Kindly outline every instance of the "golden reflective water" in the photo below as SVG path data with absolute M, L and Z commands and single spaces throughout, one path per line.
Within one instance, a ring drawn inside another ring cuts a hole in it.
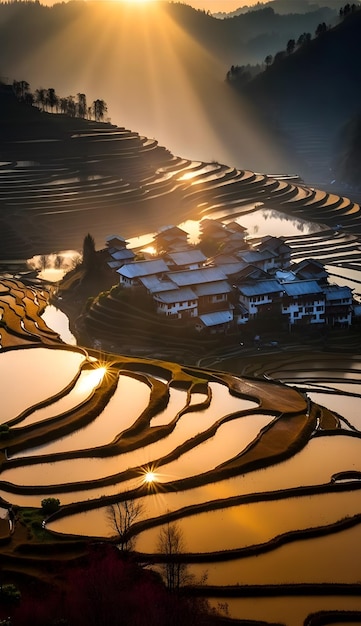
M 142 411 L 148 406 L 150 390 L 146 384 L 128 376 L 120 376 L 116 391 L 101 414 L 86 426 L 67 435 L 36 448 L 29 449 L 16 456 L 37 456 L 45 454 L 53 454 L 66 451 L 97 447 L 111 442 L 117 434 L 131 425 Z M 96 383 L 96 377 L 92 383 Z M 90 390 L 86 390 L 87 396 Z
M 0 373 L 2 389 L 2 406 L 1 423 L 5 422 L 15 417 L 29 407 L 58 393 L 68 385 L 77 374 L 80 364 L 85 361 L 85 356 L 80 352 L 64 350 L 55 350 L 44 348 L 29 348 L 20 352 L 16 350 L 6 352 L 0 355 Z
M 254 620 L 258 620 L 262 622 L 268 622 L 272 619 L 273 623 L 287 624 L 287 626 L 304 626 L 304 621 L 309 614 L 315 613 L 321 611 L 353 611 L 361 611 L 361 598 L 352 596 L 344 597 L 335 595 L 319 596 L 310 595 L 305 597 L 299 596 L 281 595 L 277 597 L 235 598 L 224 597 L 214 598 L 210 598 L 210 602 L 213 607 L 218 608 L 220 604 L 227 606 L 230 615 L 235 619 Z M 337 626 L 359 626 L 359 622 L 347 622 L 337 622 Z
M 206 568 L 208 574 L 207 584 L 212 585 L 281 584 L 292 583 L 352 583 L 360 580 L 361 568 L 360 562 L 361 554 L 361 548 L 359 540 L 360 528 L 358 526 L 336 534 L 332 534 L 315 538 L 309 538 L 305 541 L 296 541 L 266 553 L 225 562 L 193 564 L 189 566 L 190 572 L 199 579 Z
M 347 516 L 351 516 L 361 513 L 361 502 L 360 493 L 323 494 L 302 496 L 280 500 L 238 505 L 184 517 L 181 524 L 186 552 L 198 553 L 229 550 L 266 542 L 284 533 L 331 524 Z M 150 553 L 154 552 L 159 532 L 159 526 L 140 533 L 137 537 L 136 549 L 141 552 Z
M 160 526 L 171 511 L 178 516 L 187 552 L 210 553 L 209 563 L 189 563 L 189 572 L 199 580 L 207 569 L 209 585 L 279 584 L 340 582 L 351 583 L 361 579 L 359 537 L 359 525 L 336 533 L 332 531 L 332 523 L 361 514 L 360 491 L 345 479 L 340 481 L 343 491 L 280 496 L 283 489 L 328 484 L 335 473 L 361 471 L 360 437 L 351 437 L 348 425 L 331 436 L 312 436 L 311 432 L 301 448 L 279 462 L 258 469 L 190 488 L 190 484 L 179 484 L 177 492 L 167 484 L 171 481 L 192 478 L 229 462 L 256 441 L 259 434 L 268 433 L 271 424 L 278 423 L 287 431 L 292 427 L 292 419 L 282 416 L 275 421 L 276 409 L 260 413 L 260 406 L 266 407 L 272 383 L 242 383 L 246 397 L 231 394 L 226 382 L 204 381 L 211 400 L 207 407 L 207 392 L 190 394 L 171 382 L 168 389 L 167 372 L 162 379 L 149 374 L 144 363 L 137 373 L 118 371 L 113 362 L 112 373 L 120 373 L 115 391 L 97 416 L 87 425 L 35 448 L 31 447 L 13 457 L 20 467 L 3 465 L 0 495 L 14 504 L 38 507 L 44 496 L 56 495 L 63 505 L 81 502 L 84 509 L 93 500 L 99 499 L 94 510 L 79 512 L 48 523 L 48 528 L 56 532 L 108 538 L 112 533 L 101 497 L 119 495 L 123 499 L 131 491 L 144 507 L 137 521 L 146 523 L 145 529 L 136 528 L 136 550 L 151 553 L 156 549 Z M 17 428 L 34 427 L 48 419 L 79 406 L 97 389 L 101 392 L 109 373 L 103 366 L 81 371 L 85 358 L 84 354 L 66 350 L 37 348 L 20 351 L 29 359 L 23 378 L 28 374 L 30 381 L 21 405 L 16 398 L 8 409 L 17 414 L 14 407 L 32 404 L 62 390 L 79 375 L 79 379 L 66 395 L 45 407 L 34 410 Z M 314 361 L 307 390 L 309 399 L 342 415 L 357 427 L 359 416 L 360 399 L 356 395 L 345 398 L 338 391 L 357 392 L 357 385 L 340 381 L 339 372 L 348 364 L 347 375 L 359 375 L 360 361 L 350 358 L 339 361 L 324 383 L 317 379 L 325 363 Z M 96 455 L 96 448 L 107 445 L 119 436 L 126 442 L 125 432 L 135 424 L 151 402 L 151 379 L 153 388 L 170 395 L 166 406 L 150 417 L 148 431 L 163 432 L 161 438 L 146 445 L 131 446 L 112 456 L 81 458 L 81 451 L 88 447 Z M 267 543 L 285 535 L 310 528 L 318 530 L 319 536 L 302 540 L 294 535 L 291 542 L 252 556 L 216 562 L 211 554 Z M 0 362 L 7 363 L 8 379 L 17 375 L 18 361 L 6 358 L 16 351 L 1 354 Z M 254 498 L 253 502 L 212 504 L 223 499 L 250 494 Z M 247 613 L 247 599 L 229 603 L 231 614 L 236 618 L 238 605 Z M 307 372 L 298 364 L 287 372 L 290 379 L 297 385 L 299 371 Z M 291 410 L 278 385 L 271 403 L 283 402 Z M 34 402 L 30 386 L 37 386 L 35 373 L 42 376 L 41 394 L 37 389 Z M 72 451 L 74 458 L 56 460 L 56 453 Z M 271 610 L 272 603 L 264 597 L 258 608 L 261 614 L 264 606 Z M 300 408 L 307 406 L 302 396 L 292 390 Z M 194 444 L 199 433 L 208 433 L 205 442 Z M 54 455 L 51 462 L 41 460 L 43 454 Z M 133 476 L 122 474 L 129 468 L 137 468 Z M 39 457 L 38 462 L 26 465 L 30 456 Z M 210 512 L 191 509 L 200 505 L 207 506 Z M 274 619 L 280 606 L 274 597 Z M 164 464 L 164 457 L 175 453 L 175 457 Z M 270 500 L 264 500 L 266 492 L 275 492 Z M 266 446 L 279 444 L 266 438 Z M 262 400 L 248 400 L 249 394 Z M 178 448 L 188 441 L 188 449 Z M 183 412 L 189 405 L 195 410 Z M 148 520 L 153 519 L 152 526 L 147 528 Z

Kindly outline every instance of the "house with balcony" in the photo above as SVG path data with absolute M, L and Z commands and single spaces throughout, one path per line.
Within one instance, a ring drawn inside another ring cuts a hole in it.
M 231 326 L 246 324 L 250 321 L 270 317 L 277 323 L 277 316 L 287 322 L 288 326 L 324 324 L 346 326 L 351 324 L 354 307 L 352 289 L 328 284 L 328 275 L 322 263 L 314 259 L 304 259 L 298 263 L 290 264 L 290 249 L 280 237 L 266 237 L 250 248 L 238 248 L 229 252 L 226 245 L 228 239 L 243 241 L 245 230 L 236 223 L 225 225 L 220 221 L 208 219 L 203 221 L 204 230 L 223 241 L 223 251 L 208 259 L 201 250 L 188 245 L 186 232 L 174 226 L 163 228 L 156 237 L 162 256 L 148 260 L 134 261 L 135 256 L 123 238 L 113 235 L 108 238 L 106 251 L 118 274 L 120 283 L 124 288 L 137 287 L 142 289 L 153 298 L 159 315 L 178 320 L 192 320 L 197 330 L 213 333 L 227 331 Z
M 279 281 L 271 278 L 267 280 L 260 280 L 244 283 L 237 284 L 238 299 L 241 306 L 241 316 L 237 323 L 245 323 L 245 319 L 250 320 L 256 319 L 261 313 L 269 312 L 281 312 L 281 301 L 283 294 L 283 288 Z
M 288 325 L 292 325 L 325 324 L 325 315 L 326 299 L 322 287 L 314 280 L 297 281 L 287 282 L 282 283 L 283 294 L 282 301 L 282 314 L 288 317 Z
M 326 298 L 325 305 L 325 317 L 326 323 L 332 326 L 348 327 L 352 324 L 353 300 L 352 291 L 348 286 L 329 285 L 322 287 Z
M 198 319 L 197 325 L 198 329 L 203 328 L 213 328 L 212 333 L 217 325 L 217 331 L 227 329 L 229 324 L 233 319 L 233 306 L 230 300 L 233 290 L 225 275 L 219 268 L 213 267 L 204 267 L 204 268 L 180 272 L 171 272 L 167 274 L 168 278 L 177 285 L 178 288 L 190 288 L 197 298 L 198 317 L 210 313 L 216 313 L 225 312 L 224 316 L 217 316 L 217 322 L 215 322 L 215 317 L 209 318 Z
M 198 299 L 195 293 L 188 287 L 179 287 L 166 276 L 159 277 L 151 274 L 151 276 L 144 276 L 139 278 L 140 285 L 144 288 L 148 295 L 152 296 L 156 306 L 156 311 L 159 315 L 163 315 L 167 317 L 179 319 L 184 319 L 197 316 L 198 312 Z
M 199 311 L 203 313 L 212 310 L 228 307 L 228 300 L 229 296 L 232 292 L 232 288 L 228 282 L 226 276 L 221 269 L 214 267 L 205 267 L 197 270 L 191 270 L 180 272 L 171 272 L 167 274 L 168 278 L 172 281 L 179 287 L 191 287 L 198 297 L 198 303 Z

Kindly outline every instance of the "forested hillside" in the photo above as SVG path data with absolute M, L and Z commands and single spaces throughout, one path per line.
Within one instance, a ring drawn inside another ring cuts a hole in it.
M 286 51 L 286 45 L 263 72 L 246 84 L 236 80 L 230 81 L 231 88 L 237 91 L 243 99 L 248 98 L 249 102 L 269 118 L 270 123 L 278 127 L 281 132 L 287 135 L 290 146 L 304 163 L 302 167 L 305 176 L 316 183 L 329 183 L 335 178 L 341 180 L 340 158 L 345 163 L 345 154 L 340 155 L 340 143 L 342 138 L 342 152 L 348 151 L 344 128 L 360 111 L 361 83 L 361 71 L 359 37 L 361 26 L 361 10 L 356 10 L 345 17 L 334 28 L 318 29 L 318 34 L 309 41 Z M 343 168 L 342 177 L 347 176 L 347 169 Z

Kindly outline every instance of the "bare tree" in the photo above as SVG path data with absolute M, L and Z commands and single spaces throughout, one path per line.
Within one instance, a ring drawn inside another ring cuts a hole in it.
M 141 503 L 132 499 L 116 503 L 108 506 L 106 510 L 106 513 L 109 524 L 119 537 L 119 547 L 121 551 L 130 551 L 134 548 L 135 538 L 129 535 L 132 524 L 143 514 L 143 507 Z
M 182 530 L 177 522 L 168 523 L 160 529 L 158 540 L 158 552 L 164 556 L 164 561 L 161 565 L 161 569 L 167 586 L 170 591 L 174 592 L 179 590 L 181 586 L 189 582 L 190 578 L 187 571 L 187 565 L 182 560 L 182 556 L 185 551 L 184 539 Z

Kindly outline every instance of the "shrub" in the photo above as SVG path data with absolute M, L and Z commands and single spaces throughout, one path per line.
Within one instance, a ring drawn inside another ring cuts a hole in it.
M 55 512 L 59 509 L 60 504 L 60 500 L 56 498 L 50 497 L 42 500 L 41 503 L 42 511 L 47 515 L 49 515 Z
M 9 437 L 10 435 L 10 427 L 6 424 L 1 424 L 0 427 L 0 439 L 5 439 Z
M 21 599 L 21 593 L 15 585 L 11 584 L 6 584 L 1 586 L 0 587 L 0 600 L 2 604 L 18 604 Z

